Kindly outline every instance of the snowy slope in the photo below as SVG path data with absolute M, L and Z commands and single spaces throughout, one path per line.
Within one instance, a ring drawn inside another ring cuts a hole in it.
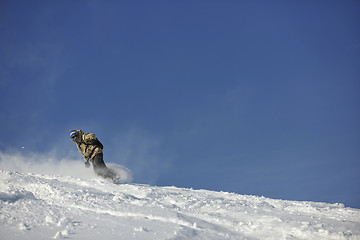
M 0 238 L 4 240 L 17 239 L 58 239 L 62 238 L 73 239 L 185 239 L 328 239 L 360 239 L 360 209 L 345 208 L 342 204 L 334 204 L 277 200 L 262 197 L 241 195 L 237 194 L 202 190 L 182 189 L 174 187 L 160 187 L 132 184 L 114 184 L 95 178 L 78 178 L 78 177 L 23 173 L 7 170 L 0 170 Z

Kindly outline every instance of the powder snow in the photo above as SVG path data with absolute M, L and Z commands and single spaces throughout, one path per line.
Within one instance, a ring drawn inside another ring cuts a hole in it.
M 131 183 L 115 184 L 99 178 L 61 174 L 27 173 L 8 169 L 0 171 L 0 238 L 4 240 L 35 239 L 82 239 L 86 240 L 97 239 L 144 239 L 171 240 L 192 239 L 237 239 L 327 239 L 360 239 L 360 209 L 348 208 L 341 204 L 331 204 L 327 203 L 279 200 L 262 197 L 204 190 L 197 190 L 172 187 L 161 187 Z M 0 169 L 4 169 L 4 165 L 0 165 Z

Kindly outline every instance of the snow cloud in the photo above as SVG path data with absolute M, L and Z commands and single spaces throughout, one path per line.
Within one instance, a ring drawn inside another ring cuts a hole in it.
M 9 170 L 25 173 L 30 173 L 52 175 L 69 176 L 73 177 L 88 178 L 97 178 L 97 177 L 91 168 L 86 168 L 83 162 L 77 158 L 77 161 L 70 157 L 59 158 L 53 157 L 56 156 L 55 151 L 47 153 L 24 153 L 20 152 L 6 153 L 0 151 L 0 169 Z M 122 175 L 124 182 L 132 182 L 132 176 L 131 171 L 124 167 L 120 165 L 116 164 L 107 164 L 111 168 Z

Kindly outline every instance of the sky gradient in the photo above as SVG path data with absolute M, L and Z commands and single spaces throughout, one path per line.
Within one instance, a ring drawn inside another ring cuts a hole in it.
M 251 194 L 283 199 L 340 202 L 348 206 L 360 208 L 360 2 L 354 0 L 336 1 L 85 1 L 0 1 L 0 151 L 7 152 L 35 153 L 82 159 L 68 135 L 73 128 L 95 133 L 104 145 L 104 160 L 127 166 L 133 173 L 135 182 L 162 186 L 169 185 Z

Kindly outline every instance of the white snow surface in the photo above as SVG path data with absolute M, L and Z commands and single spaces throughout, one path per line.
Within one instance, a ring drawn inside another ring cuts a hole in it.
M 160 187 L 130 183 L 116 184 L 94 177 L 80 177 L 57 174 L 26 173 L 13 170 L 6 170 L 0 163 L 0 223 L 0 239 L 4 240 L 35 239 L 82 239 L 86 240 L 99 239 L 145 239 L 167 240 L 196 239 L 277 239 L 360 239 L 360 209 L 348 208 L 341 204 L 333 204 L 317 202 L 291 201 L 231 193 L 188 189 L 173 187 Z

